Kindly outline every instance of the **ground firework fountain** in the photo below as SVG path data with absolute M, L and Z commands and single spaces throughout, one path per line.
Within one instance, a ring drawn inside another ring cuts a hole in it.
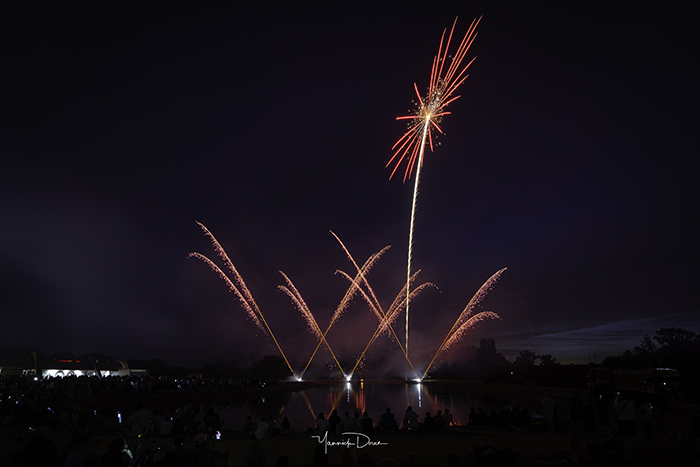
M 433 356 L 430 363 L 422 375 L 416 370 L 396 334 L 392 325 L 403 310 L 405 306 L 432 283 L 425 283 L 411 289 L 420 271 L 414 272 L 406 287 L 402 287 L 390 306 L 385 312 L 367 279 L 367 273 L 389 246 L 375 253 L 360 267 L 340 239 L 333 234 L 357 271 L 354 277 L 342 271 L 337 272 L 349 281 L 350 285 L 337 308 L 325 332 L 324 333 L 298 290 L 286 274 L 280 271 L 287 285 L 280 285 L 280 289 L 289 296 L 306 321 L 311 332 L 318 340 L 318 344 L 303 370 L 298 373 L 294 370 L 242 277 L 220 244 L 209 230 L 203 224 L 198 223 L 212 242 L 215 250 L 234 280 L 212 260 L 202 254 L 194 252 L 189 255 L 204 262 L 221 277 L 240 302 L 256 326 L 272 339 L 295 379 L 301 380 L 321 345 L 325 345 L 331 354 L 342 376 L 349 380 L 364 358 L 369 349 L 379 336 L 386 335 L 391 336 L 401 350 L 416 379 L 420 380 L 425 377 L 438 356 L 461 339 L 466 331 L 482 320 L 498 318 L 498 314 L 488 311 L 474 313 L 475 306 L 482 300 L 505 269 L 498 271 L 480 288 L 464 309 Z M 349 302 L 355 294 L 360 294 L 380 323 L 350 371 L 344 371 L 327 339 L 327 335 L 330 330 L 347 309 Z

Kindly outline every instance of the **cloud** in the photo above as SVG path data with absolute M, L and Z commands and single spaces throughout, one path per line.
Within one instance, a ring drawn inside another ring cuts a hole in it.
M 513 336 L 513 338 L 504 337 L 505 344 L 499 350 L 507 356 L 513 359 L 521 350 L 531 350 L 537 353 L 544 353 L 553 355 L 563 362 L 584 363 L 594 356 L 599 363 L 606 356 L 618 355 L 637 346 L 644 335 L 648 334 L 653 336 L 658 329 L 673 327 L 685 329 L 694 332 L 700 332 L 700 312 L 694 312 L 638 319 L 615 321 L 608 323 L 571 330 L 562 331 L 558 330 L 560 326 L 555 324 L 550 326 L 551 331 L 534 336 Z

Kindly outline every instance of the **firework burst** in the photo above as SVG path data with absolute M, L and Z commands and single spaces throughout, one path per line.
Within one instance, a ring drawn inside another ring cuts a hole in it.
M 422 97 L 415 82 L 414 88 L 418 101 L 411 115 L 397 117 L 397 120 L 409 120 L 409 128 L 391 149 L 396 151 L 386 166 L 394 165 L 390 178 L 392 178 L 403 161 L 407 161 L 403 179 L 410 178 L 418 158 L 422 166 L 422 156 L 426 139 L 429 143 L 430 149 L 434 152 L 435 131 L 444 134 L 440 126 L 443 117 L 451 113 L 446 111 L 446 107 L 461 96 L 454 94 L 468 76 L 465 72 L 473 62 L 474 58 L 463 66 L 463 62 L 470 47 L 477 35 L 476 28 L 481 18 L 473 21 L 452 58 L 448 54 L 457 20 L 456 19 L 445 43 L 446 30 L 443 31 L 438 52 L 433 61 L 427 93 Z M 449 60 L 449 66 L 444 66 Z
M 415 109 L 411 115 L 397 117 L 397 120 L 409 120 L 408 130 L 393 146 L 394 154 L 385 167 L 396 163 L 390 177 L 391 179 L 403 161 L 407 159 L 406 167 L 403 178 L 404 182 L 412 174 L 413 168 L 417 165 L 414 186 L 408 244 L 407 275 L 405 338 L 405 350 L 408 355 L 409 331 L 409 295 L 408 284 L 411 279 L 412 250 L 416 204 L 420 175 L 426 143 L 428 140 L 432 152 L 434 150 L 433 131 L 443 132 L 440 125 L 443 116 L 451 114 L 444 109 L 461 96 L 454 94 L 468 76 L 466 72 L 474 59 L 463 65 L 467 53 L 477 35 L 476 28 L 481 18 L 473 20 L 453 57 L 448 56 L 457 20 L 454 23 L 445 43 L 446 28 L 443 32 L 437 54 L 433 60 L 427 94 L 422 97 L 415 82 L 414 87 L 418 101 Z M 449 65 L 444 66 L 449 60 Z

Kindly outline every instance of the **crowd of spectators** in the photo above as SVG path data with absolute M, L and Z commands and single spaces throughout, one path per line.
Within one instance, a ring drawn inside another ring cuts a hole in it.
M 5 457 L 0 456 L 0 464 L 17 467 L 148 466 L 224 465 L 228 454 L 212 445 L 221 434 L 222 421 L 213 406 L 186 403 L 167 410 L 147 407 L 137 396 L 195 392 L 207 393 L 236 390 L 262 385 L 258 382 L 136 377 L 75 377 L 44 379 L 29 377 L 2 378 L 0 382 L 0 430 L 14 438 Z M 481 407 L 471 408 L 467 424 L 457 426 L 449 409 L 417 414 L 410 405 L 399 418 L 389 408 L 380 416 L 366 412 L 318 414 L 314 428 L 297 430 L 324 438 L 336 439 L 346 433 L 360 433 L 368 436 L 402 432 L 418 436 L 427 436 L 458 430 L 562 430 L 558 402 L 547 393 L 542 401 L 542 414 L 531 414 L 528 408 L 519 404 L 511 404 L 487 414 Z M 623 466 L 629 459 L 633 447 L 629 440 L 637 436 L 635 418 L 651 409 L 623 395 L 609 405 L 607 413 L 575 395 L 568 401 L 570 425 L 565 429 L 575 433 L 561 458 L 574 466 L 620 458 Z M 241 421 L 241 430 L 226 435 L 256 440 L 255 448 L 246 455 L 245 467 L 264 467 L 264 440 L 292 436 L 294 420 L 266 415 L 254 420 L 252 415 Z M 517 454 L 507 449 L 483 446 L 466 456 L 448 461 L 446 465 L 514 465 Z M 391 465 L 394 460 L 363 461 L 357 456 L 338 460 L 341 467 Z M 414 453 L 404 459 L 404 467 L 420 467 L 420 459 Z M 89 403 L 100 400 L 117 401 L 117 406 L 125 408 L 123 413 L 113 408 L 116 404 L 93 407 Z M 329 460 L 316 451 L 311 466 L 329 465 Z M 651 427 L 642 417 L 640 435 L 652 439 Z M 598 442 L 584 436 L 598 433 L 595 424 L 596 419 L 606 439 Z M 65 443 L 57 445 L 50 433 L 62 433 Z M 700 429 L 700 418 L 696 413 L 693 426 Z M 590 427 L 590 416 L 597 411 L 598 416 L 593 416 L 593 432 Z M 283 467 L 285 461 L 282 456 L 276 463 Z

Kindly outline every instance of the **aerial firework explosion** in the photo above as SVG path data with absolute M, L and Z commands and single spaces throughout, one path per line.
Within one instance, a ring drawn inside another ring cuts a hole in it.
M 463 66 L 463 62 L 469 49 L 477 35 L 476 28 L 481 18 L 473 20 L 453 57 L 448 56 L 457 20 L 456 18 L 446 42 L 445 41 L 446 30 L 443 31 L 437 55 L 433 59 L 427 94 L 422 97 L 415 82 L 414 87 L 418 101 L 412 115 L 397 117 L 397 120 L 409 120 L 409 128 L 393 147 L 396 151 L 386 166 L 391 165 L 395 160 L 395 165 L 390 177 L 391 179 L 398 168 L 407 157 L 407 161 L 403 179 L 409 178 L 417 161 L 416 176 L 414 186 L 409 234 L 407 266 L 407 288 L 411 277 L 412 250 L 416 204 L 420 176 L 426 141 L 429 141 L 430 149 L 434 151 L 433 130 L 444 134 L 440 126 L 442 117 L 451 113 L 445 110 L 448 105 L 460 97 L 454 93 L 469 75 L 465 73 L 475 58 Z M 408 289 L 406 293 L 405 351 L 408 352 L 409 334 L 409 294 Z M 444 66 L 449 60 L 449 66 Z

